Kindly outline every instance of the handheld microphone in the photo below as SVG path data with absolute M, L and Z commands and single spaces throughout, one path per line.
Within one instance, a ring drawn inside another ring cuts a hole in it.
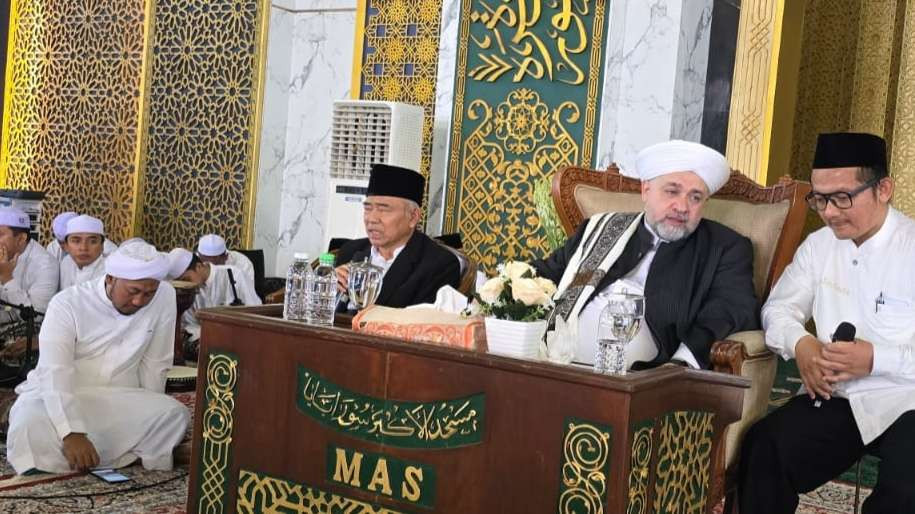
M 836 342 L 840 341 L 853 342 L 856 334 L 856 327 L 851 323 L 843 321 L 837 327 L 832 336 L 831 341 Z M 823 402 L 818 398 L 814 403 L 814 407 L 819 408 Z

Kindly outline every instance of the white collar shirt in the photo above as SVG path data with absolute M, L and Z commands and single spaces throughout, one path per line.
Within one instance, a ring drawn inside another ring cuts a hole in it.
M 13 304 L 31 306 L 42 313 L 46 310 L 51 299 L 58 291 L 59 275 L 59 266 L 57 261 L 37 242 L 30 240 L 25 249 L 19 256 L 10 281 L 0 285 L 0 299 Z
M 811 234 L 798 249 L 792 262 L 785 270 L 762 309 L 762 320 L 768 347 L 787 360 L 795 357 L 795 345 L 807 332 L 805 322 L 812 318 L 816 325 L 816 338 L 825 343 L 830 342 L 832 333 L 842 321 L 851 322 L 856 328 L 856 338 L 872 343 L 874 348 L 873 367 L 871 375 L 839 384 L 836 395 L 848 399 L 864 443 L 868 444 L 881 434 L 904 412 L 915 409 L 915 264 L 915 222 L 891 207 L 879 231 L 858 247 L 852 240 L 838 240 L 827 226 Z
M 66 255 L 60 264 L 60 290 L 97 278 L 106 274 L 104 265 L 105 259 L 104 255 L 100 255 L 97 259 L 90 264 L 81 268 L 80 269 L 70 255 Z
M 191 334 L 191 340 L 200 339 L 200 324 L 196 317 L 196 311 L 207 308 L 231 305 L 235 298 L 228 275 L 228 270 L 232 271 L 238 298 L 246 306 L 263 304 L 255 291 L 253 282 L 241 271 L 231 266 L 210 264 L 210 273 L 204 284 L 198 290 L 193 305 L 185 311 L 182 317 L 184 330 Z

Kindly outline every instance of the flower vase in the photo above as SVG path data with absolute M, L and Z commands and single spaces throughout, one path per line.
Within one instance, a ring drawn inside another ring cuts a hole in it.
M 546 332 L 547 326 L 547 320 L 531 321 L 522 321 L 506 320 L 487 317 L 484 321 L 489 352 L 518 358 L 533 359 L 538 359 L 541 342 Z

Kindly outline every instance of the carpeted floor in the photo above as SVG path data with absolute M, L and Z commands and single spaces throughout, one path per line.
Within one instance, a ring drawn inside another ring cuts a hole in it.
M 131 480 L 120 484 L 108 484 L 91 475 L 79 473 L 57 474 L 42 474 L 25 477 L 17 476 L 6 460 L 5 439 L 0 445 L 0 513 L 22 514 L 27 513 L 145 513 L 168 514 L 185 512 L 187 489 L 188 465 L 181 465 L 170 471 L 146 471 L 138 464 L 119 470 Z M 194 392 L 172 394 L 175 398 L 187 405 L 193 415 Z M 0 391 L 0 396 L 9 395 L 10 391 Z M 187 439 L 191 438 L 189 429 Z

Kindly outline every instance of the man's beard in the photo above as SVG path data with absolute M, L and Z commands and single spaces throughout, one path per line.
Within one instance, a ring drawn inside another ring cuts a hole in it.
M 659 221 L 649 221 L 648 224 L 657 235 L 662 239 L 669 242 L 677 241 L 690 235 L 696 227 L 690 227 L 688 221 L 685 221 L 683 225 L 679 226 L 674 226 L 664 223 L 663 219 Z

